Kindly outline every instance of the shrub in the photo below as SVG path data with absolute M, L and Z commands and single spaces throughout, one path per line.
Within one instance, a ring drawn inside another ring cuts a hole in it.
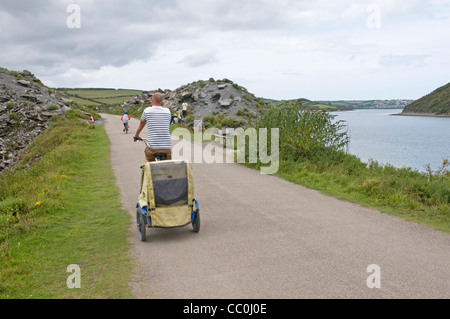
M 297 160 L 303 157 L 310 157 L 329 150 L 336 151 L 341 150 L 348 144 L 349 140 L 347 134 L 343 129 L 344 125 L 342 121 L 333 122 L 334 116 L 327 112 L 315 110 L 309 110 L 302 108 L 301 101 L 290 101 L 273 104 L 271 104 L 257 123 L 257 128 L 279 128 L 280 144 L 280 156 L 286 158 Z
M 250 102 L 251 100 L 251 96 L 249 94 L 245 93 L 246 94 L 243 94 L 242 98 Z
M 50 105 L 47 109 L 48 111 L 57 110 L 60 108 L 56 105 Z
M 10 119 L 16 121 L 19 119 L 18 114 L 14 112 L 10 114 Z

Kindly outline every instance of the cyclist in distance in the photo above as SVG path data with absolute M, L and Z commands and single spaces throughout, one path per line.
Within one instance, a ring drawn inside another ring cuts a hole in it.
M 129 115 L 128 116 L 128 111 L 124 111 L 124 114 L 121 119 L 123 123 L 124 126 L 123 131 L 124 132 L 128 133 L 129 127 L 129 120 L 131 119 Z

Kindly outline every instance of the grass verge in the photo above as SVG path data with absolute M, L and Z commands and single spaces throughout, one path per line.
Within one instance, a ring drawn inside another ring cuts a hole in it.
M 380 211 L 400 216 L 408 220 L 424 224 L 446 232 L 450 232 L 450 172 L 448 168 L 450 164 L 448 160 L 444 160 L 441 168 L 435 171 L 428 169 L 428 173 L 421 173 L 415 170 L 406 168 L 399 169 L 389 165 L 382 166 L 376 162 L 364 163 L 357 157 L 341 151 L 349 140 L 345 126 L 341 121 L 335 122 L 333 116 L 326 112 L 308 110 L 302 107 L 301 103 L 289 101 L 270 105 L 266 111 L 256 124 L 256 128 L 279 128 L 279 135 L 275 136 L 279 142 L 279 157 L 280 163 L 277 175 L 292 182 L 314 189 L 318 190 L 335 197 L 378 209 Z M 262 148 L 272 149 L 269 145 L 262 144 Z M 256 164 L 252 167 L 259 168 L 260 164 Z
M 374 161 L 368 164 L 362 162 L 355 156 L 338 151 L 333 159 L 327 158 L 304 159 L 295 161 L 291 160 L 280 160 L 280 166 L 276 175 L 286 180 L 321 192 L 328 195 L 376 209 L 382 212 L 395 215 L 411 221 L 426 225 L 445 232 L 450 232 L 450 177 L 448 173 L 442 176 L 436 175 L 430 175 L 406 168 L 396 168 L 388 165 L 383 166 Z M 250 167 L 259 168 L 258 164 L 249 164 Z
M 0 299 L 23 299 L 27 298 L 50 299 L 95 298 L 133 298 L 128 285 L 132 270 L 131 259 L 128 254 L 129 244 L 127 239 L 130 222 L 129 214 L 122 209 L 119 190 L 116 185 L 110 162 L 109 140 L 104 129 L 98 126 L 91 127 L 75 118 L 75 116 L 57 120 L 43 135 L 39 136 L 29 148 L 14 174 L 8 173 L 0 176 Z M 73 264 L 79 265 L 81 288 L 68 289 L 67 281 L 72 274 L 66 267 Z

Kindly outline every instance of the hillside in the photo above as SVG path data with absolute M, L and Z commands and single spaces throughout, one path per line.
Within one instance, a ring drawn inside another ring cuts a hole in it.
M 77 104 L 95 108 L 112 107 L 122 103 L 142 93 L 142 91 L 138 90 L 119 89 L 97 88 L 82 88 L 78 89 L 66 88 L 58 88 L 57 91 L 64 97 L 73 101 Z
M 321 109 L 340 110 L 369 109 L 402 109 L 408 105 L 413 102 L 413 100 L 403 99 L 396 99 L 394 100 L 350 100 L 328 101 L 314 101 L 316 102 L 309 101 L 311 106 L 315 106 L 321 108 Z
M 449 83 L 424 96 L 409 105 L 403 110 L 402 114 L 412 114 L 417 113 L 421 114 L 438 115 L 450 115 L 450 83 Z
M 67 100 L 63 99 L 55 90 L 47 87 L 29 71 L 25 70 L 20 72 L 12 71 L 0 68 L 0 173 L 7 168 L 11 168 L 17 161 L 21 153 L 33 140 L 37 136 L 43 132 L 50 126 L 53 116 L 59 116 L 65 113 L 70 108 L 65 104 L 69 104 Z
M 173 111 L 173 113 L 181 111 L 182 105 L 184 102 L 188 103 L 188 121 L 198 118 L 202 119 L 214 117 L 220 117 L 225 120 L 228 119 L 227 124 L 236 125 L 241 125 L 250 122 L 258 117 L 266 102 L 262 98 L 258 98 L 248 92 L 246 88 L 240 86 L 227 79 L 219 80 L 210 79 L 206 81 L 197 81 L 180 87 L 174 90 L 165 90 L 145 91 L 122 104 L 121 108 L 129 111 L 133 114 L 138 115 L 149 105 L 151 96 L 156 92 L 163 93 L 164 105 Z

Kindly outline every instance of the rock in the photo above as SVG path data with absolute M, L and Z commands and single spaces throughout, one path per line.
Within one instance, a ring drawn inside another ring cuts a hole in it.
M 221 94 L 219 93 L 217 93 L 213 95 L 211 99 L 212 102 L 218 102 L 220 100 L 221 96 Z
M 22 95 L 21 97 L 29 101 L 34 102 L 35 102 L 35 103 L 39 101 L 39 100 L 36 96 L 30 95 Z
M 74 101 L 70 99 L 62 98 L 61 100 L 66 104 L 72 104 Z
M 167 89 L 163 95 L 164 106 L 170 108 L 172 112 L 179 112 L 182 108 L 182 103 L 187 102 L 189 106 L 188 111 L 188 116 L 203 118 L 210 116 L 214 117 L 219 115 L 231 118 L 237 121 L 244 120 L 245 123 L 256 120 L 261 113 L 260 105 L 261 101 L 242 87 L 227 79 L 219 80 L 197 81 L 180 87 L 172 91 Z M 136 99 L 143 99 L 146 95 L 145 91 L 138 96 L 122 103 L 122 108 L 127 109 L 133 108 L 141 112 L 132 102 Z M 149 96 L 157 91 L 148 91 Z
M 223 108 L 228 108 L 232 105 L 234 101 L 231 99 L 224 99 L 219 101 L 219 105 Z
M 23 80 L 19 80 L 16 82 L 24 86 L 30 86 L 31 84 L 31 82 L 29 81 Z
M 58 116 L 64 114 L 69 108 L 64 106 L 64 102 L 57 93 L 45 86 L 29 71 L 25 70 L 19 73 L 10 71 L 0 68 L 0 173 L 5 170 L 12 169 L 17 162 L 21 157 L 26 147 L 31 144 L 35 137 L 44 132 L 50 125 L 53 116 Z M 41 114 L 42 110 L 46 110 L 53 105 L 58 106 L 55 110 L 46 114 Z M 19 75 L 26 77 L 29 81 L 22 79 L 18 79 Z
M 0 116 L 0 123 L 3 122 L 8 122 L 10 119 L 10 114 L 7 113 Z
M 181 99 L 180 97 L 181 102 L 187 102 L 191 99 L 193 94 L 189 92 L 186 92 L 182 93 Z
M 34 77 L 34 76 L 30 71 L 26 70 L 25 70 L 21 72 L 21 75 L 25 76 L 29 76 Z
M 65 113 L 70 110 L 71 110 L 71 107 L 67 106 L 68 105 L 63 105 L 61 108 L 62 112 Z

